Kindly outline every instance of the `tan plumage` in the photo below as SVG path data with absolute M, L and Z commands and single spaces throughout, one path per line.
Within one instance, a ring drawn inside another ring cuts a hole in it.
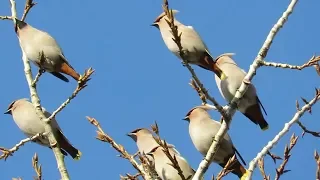
M 178 28 L 178 32 L 181 33 L 181 45 L 185 51 L 185 55 L 186 59 L 190 64 L 194 64 L 199 66 L 205 69 L 213 72 L 219 76 L 219 77 L 223 76 L 223 72 L 217 67 L 213 58 L 210 54 L 208 49 L 206 45 L 203 41 L 198 33 L 194 30 L 192 26 L 187 26 L 183 24 L 176 19 L 173 21 Z M 159 29 L 162 36 L 164 42 L 170 51 L 176 55 L 177 57 L 181 59 L 179 53 L 179 49 L 177 45 L 173 40 L 173 35 L 171 34 L 171 30 L 167 22 L 168 18 L 163 11 L 163 13 L 159 15 L 156 19 L 153 24 L 155 26 Z M 173 9 L 173 14 L 175 14 L 179 11 Z
M 169 164 L 173 164 L 172 163 L 165 153 L 163 152 L 163 148 L 159 146 L 157 146 L 148 153 L 148 155 L 152 156 L 154 160 L 155 164 L 155 169 L 157 173 L 162 180 L 181 180 L 181 178 L 176 169 Z M 172 157 L 174 157 L 175 156 L 182 171 L 185 178 L 191 177 L 193 176 L 195 172 L 190 166 L 186 160 L 182 156 L 175 154 L 175 153 L 170 147 L 169 151 Z
M 145 128 L 138 128 L 127 134 L 130 137 L 136 142 L 138 149 L 141 154 L 145 153 L 146 154 L 159 145 L 154 138 L 154 137 L 151 131 Z M 180 154 L 174 147 L 174 145 L 170 144 L 167 145 L 170 147 L 172 147 L 176 154 Z
M 32 61 L 36 66 L 40 67 L 49 72 L 58 78 L 66 82 L 70 81 L 64 76 L 61 73 L 67 74 L 77 81 L 79 80 L 80 76 L 68 62 L 63 53 L 62 50 L 54 38 L 47 33 L 43 31 L 39 30 L 24 22 L 16 19 L 16 28 L 15 28 L 21 47 L 25 53 L 28 59 Z M 42 53 L 43 53 L 44 58 L 43 62 L 40 62 L 40 58 Z
M 232 58 L 233 53 L 226 53 L 228 54 L 223 54 L 219 56 L 216 60 L 218 65 L 222 70 L 226 76 L 222 81 L 217 75 L 215 78 L 217 85 L 221 94 L 226 100 L 226 101 L 231 102 L 237 90 L 240 86 L 246 74 L 246 72 L 237 66 L 237 65 Z M 262 130 L 266 130 L 269 127 L 262 113 L 261 109 L 259 105 L 263 108 L 264 112 L 266 113 L 257 95 L 256 90 L 253 84 L 250 84 L 246 92 L 240 101 L 237 109 L 241 112 L 254 123 L 259 125 Z
M 37 114 L 33 105 L 25 98 L 13 101 L 9 106 L 5 114 L 11 114 L 15 122 L 20 129 L 26 136 L 30 137 L 35 135 L 39 133 L 44 133 L 45 131 L 44 122 L 41 121 Z M 68 140 L 64 135 L 61 130 L 56 120 L 52 118 L 51 125 L 56 132 L 57 136 L 57 141 L 61 148 L 61 152 L 65 155 L 70 154 L 74 160 L 78 160 L 81 156 L 81 152 L 70 144 Z M 50 147 L 49 140 L 45 137 L 39 137 L 35 142 L 46 147 Z M 48 118 L 51 114 L 42 108 L 45 116 Z
M 212 120 L 210 116 L 207 111 L 209 107 L 203 106 L 197 106 L 188 112 L 185 118 L 189 123 L 189 133 L 192 141 L 197 150 L 204 156 L 206 155 L 211 145 L 214 138 L 221 126 L 219 122 Z M 234 146 L 230 137 L 227 132 L 223 138 L 221 142 L 220 146 L 213 159 L 213 162 L 217 163 L 222 167 L 224 167 L 231 156 L 232 157 L 236 153 L 240 158 L 245 165 L 245 163 L 240 155 Z M 246 170 L 236 158 L 235 163 L 229 169 L 235 169 L 231 172 L 235 174 L 240 178 L 246 177 Z

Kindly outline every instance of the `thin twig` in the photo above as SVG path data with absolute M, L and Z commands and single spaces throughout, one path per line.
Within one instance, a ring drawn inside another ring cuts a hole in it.
M 20 177 L 16 178 L 12 178 L 12 180 L 22 180 L 22 178 Z
M 42 180 L 42 167 L 43 166 L 39 165 L 38 159 L 39 161 L 38 156 L 36 152 L 32 159 L 32 165 L 36 173 L 36 177 L 35 175 L 34 180 Z
M 307 62 L 302 65 L 298 66 L 299 65 L 293 65 L 281 63 L 269 62 L 264 61 L 260 61 L 260 65 L 263 66 L 267 66 L 279 68 L 286 68 L 291 69 L 302 70 L 302 69 L 316 65 L 320 60 L 320 56 L 312 56 Z
M 27 82 L 29 87 L 32 104 L 34 105 L 37 114 L 41 120 L 41 121 L 45 122 L 44 125 L 45 131 L 47 134 L 48 139 L 50 143 L 50 145 L 54 153 L 57 163 L 58 168 L 61 175 L 61 179 L 64 180 L 69 180 L 69 175 L 64 162 L 64 157 L 60 150 L 60 147 L 56 139 L 56 133 L 51 126 L 50 121 L 46 121 L 46 118 L 43 111 L 42 110 L 39 96 L 38 96 L 36 88 L 32 86 L 32 83 L 33 79 L 30 64 L 28 59 L 22 47 L 21 46 L 23 65 L 24 63 L 24 70 Z M 16 23 L 15 18 L 17 18 L 16 5 L 16 4 L 15 0 L 10 0 L 12 17 L 14 18 L 13 21 L 14 25 Z
M 223 168 L 218 174 L 216 180 L 220 180 L 225 176 L 234 170 L 229 168 L 233 165 L 233 163 L 237 162 L 236 161 L 236 156 L 234 155 L 231 157 L 230 157 L 228 161 L 227 162 L 227 163 Z
M 264 163 L 264 158 L 260 158 L 262 159 L 259 159 L 258 165 L 262 176 L 263 178 L 263 180 L 270 180 L 270 176 L 269 175 L 267 176 L 265 172 Z
M 139 180 L 139 178 L 138 177 L 142 174 L 138 173 L 134 175 L 132 175 L 128 173 L 126 173 L 126 176 L 124 176 L 120 175 L 120 180 Z
M 0 147 L 0 151 L 2 151 L 2 156 L 1 154 L 0 159 L 4 159 L 5 160 L 10 156 L 12 156 L 14 152 L 18 151 L 20 147 L 24 145 L 24 144 L 28 142 L 33 141 L 41 136 L 45 136 L 44 135 L 39 133 L 31 137 L 29 137 L 20 141 L 20 142 L 10 149 L 5 149 L 7 148 Z
M 122 155 L 120 156 L 128 160 L 133 166 L 142 176 L 145 179 L 150 179 L 152 178 L 147 178 L 148 176 L 144 170 L 136 161 L 133 157 L 133 156 L 128 153 L 122 145 L 118 144 L 114 141 L 112 137 L 105 133 L 101 127 L 99 122 L 95 119 L 87 116 L 88 117 L 86 117 L 89 122 L 97 128 L 97 139 L 103 142 L 107 142 L 108 143 L 116 150 Z
M 37 4 L 38 3 L 34 3 L 33 0 L 26 0 L 26 2 L 23 14 L 21 20 L 22 21 L 24 21 L 25 20 L 28 13 L 33 6 Z
M 297 123 L 302 130 L 303 130 L 302 136 L 303 138 L 306 133 L 309 134 L 313 135 L 315 137 L 320 137 L 320 132 L 317 132 L 309 130 L 299 121 L 297 121 Z
M 175 154 L 171 154 L 169 148 L 169 147 L 166 141 L 165 140 L 161 140 L 160 135 L 159 137 L 159 132 L 158 130 L 157 136 L 155 138 L 156 142 L 162 147 L 162 150 L 164 153 L 168 158 L 171 162 L 171 164 L 170 164 L 173 168 L 177 170 L 178 174 L 181 178 L 181 180 L 186 180 L 190 177 L 185 177 L 181 168 L 180 167 Z M 153 125 L 152 127 L 154 127 Z
M 268 155 L 271 157 L 275 164 L 276 164 L 276 160 L 282 160 L 282 158 L 281 157 L 271 153 L 272 152 L 268 151 L 267 154 Z
M 43 70 L 41 69 L 40 68 L 36 76 L 31 85 L 34 87 L 36 87 L 36 83 L 38 82 L 40 78 L 43 73 Z
M 211 96 L 209 94 L 207 90 L 196 75 L 194 71 L 188 63 L 188 62 L 185 57 L 182 45 L 181 44 L 181 31 L 179 34 L 177 26 L 175 26 L 174 21 L 174 16 L 171 9 L 170 11 L 169 9 L 169 5 L 168 0 L 164 0 L 163 9 L 166 15 L 169 19 L 167 22 L 171 29 L 171 32 L 173 36 L 173 40 L 177 45 L 179 49 L 179 54 L 183 62 L 183 63 L 187 68 L 191 74 L 194 81 L 191 82 L 194 84 L 191 84 L 197 91 L 201 96 L 204 95 L 208 100 L 212 102 L 215 107 L 220 113 L 223 117 L 224 121 L 221 128 L 221 132 L 216 135 L 214 140 L 205 158 L 200 164 L 196 173 L 193 177 L 192 180 L 200 179 L 208 168 L 211 162 L 212 157 L 213 158 L 219 147 L 219 144 L 222 138 L 227 131 L 228 127 L 227 123 L 231 123 L 231 118 L 235 112 L 235 106 L 232 112 L 226 113 L 223 107 L 219 105 L 217 101 Z M 205 103 L 206 101 L 201 100 Z M 198 92 L 202 92 L 201 94 Z M 203 97 L 199 98 L 203 99 Z
M 3 20 L 12 20 L 14 18 L 11 16 L 0 16 L 0 19 Z
M 252 173 L 249 173 L 250 177 L 246 179 L 248 180 L 251 178 L 253 170 L 254 170 L 259 159 L 260 159 L 267 154 L 270 149 L 277 144 L 282 137 L 288 132 L 289 132 L 290 127 L 294 125 L 298 120 L 299 122 L 299 118 L 304 115 L 304 113 L 308 111 L 320 98 L 320 90 L 316 89 L 316 94 L 314 98 L 306 104 L 299 110 L 295 113 L 292 119 L 284 125 L 283 129 L 270 141 L 268 143 L 257 155 L 250 163 L 249 165 L 249 169 L 248 170 Z
M 236 101 L 231 103 L 231 104 L 237 102 L 243 95 L 248 85 L 245 81 L 251 81 L 251 80 L 254 76 L 259 65 L 267 55 L 268 52 L 271 46 L 273 40 L 279 31 L 284 25 L 285 23 L 288 19 L 290 14 L 292 14 L 294 8 L 298 1 L 299 0 L 291 0 L 291 1 L 287 8 L 276 24 L 273 27 L 269 33 L 265 41 L 256 58 L 250 67 L 248 74 L 245 76 L 244 80 L 239 89 L 236 93 L 235 98 L 232 98 Z M 266 154 L 269 149 L 265 148 L 262 150 L 263 154 L 259 153 L 258 158 L 253 159 L 250 164 L 249 169 L 248 175 L 245 180 L 250 180 L 252 176 L 253 169 L 255 168 L 258 161 L 262 156 Z M 304 113 L 303 111 L 302 114 Z M 284 133 L 286 132 L 285 130 Z
M 177 26 L 174 23 L 174 16 L 171 9 L 170 11 L 169 9 L 169 5 L 168 0 L 164 0 L 163 9 L 169 19 L 167 22 L 170 27 L 172 32 L 171 32 L 173 36 L 173 40 L 177 45 L 179 49 L 179 54 L 185 67 L 187 67 L 187 68 L 191 74 L 193 79 L 197 86 L 209 101 L 211 101 L 220 113 L 225 117 L 226 117 L 226 121 L 228 119 L 223 109 L 213 97 L 209 95 L 208 91 L 207 90 L 201 82 L 199 78 L 197 76 L 192 68 L 189 64 L 185 57 L 184 51 L 182 46 L 181 43 L 181 31 L 179 34 Z
M 91 68 L 90 68 L 85 71 L 84 76 L 83 74 L 78 82 L 78 85 L 70 97 L 64 102 L 52 113 L 50 117 L 46 119 L 46 121 L 50 121 L 61 111 L 71 102 L 71 100 L 75 98 L 80 91 L 84 89 L 87 85 L 87 83 L 90 79 L 90 77 L 93 73 L 95 71 Z
M 318 153 L 315 149 L 314 156 L 314 157 L 316 161 L 317 166 L 316 175 L 316 180 L 320 180 L 320 158 Z
M 290 152 L 291 152 L 292 148 L 293 149 L 297 142 L 298 138 L 298 136 L 296 136 L 293 134 L 290 139 L 290 143 L 289 147 L 288 145 L 285 146 L 284 155 L 284 159 L 280 166 L 276 170 L 276 175 L 275 180 L 279 180 L 282 174 L 287 173 L 288 172 L 292 170 L 285 170 L 285 166 L 286 166 L 291 156 Z

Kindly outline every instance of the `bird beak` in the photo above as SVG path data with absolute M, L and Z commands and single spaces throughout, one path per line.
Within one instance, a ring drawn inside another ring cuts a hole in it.
M 189 116 L 187 116 L 182 119 L 183 120 L 189 121 Z
M 133 133 L 129 133 L 125 135 L 128 135 L 126 136 L 132 137 L 135 135 Z
M 153 26 L 157 28 L 159 28 L 158 22 L 157 24 L 156 22 L 150 25 Z
M 11 114 L 11 109 L 9 109 L 5 112 L 3 113 L 5 114 Z

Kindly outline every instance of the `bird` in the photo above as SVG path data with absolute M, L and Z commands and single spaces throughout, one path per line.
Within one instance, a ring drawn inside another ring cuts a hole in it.
M 204 105 L 200 105 L 202 106 L 197 106 L 191 109 L 186 115 L 184 119 L 189 122 L 189 133 L 192 141 L 196 149 L 205 157 L 212 143 L 215 136 L 221 127 L 221 123 L 216 121 L 212 119 L 207 111 L 210 109 Z M 222 167 L 225 167 L 229 159 L 237 153 L 243 164 L 247 165 L 240 154 L 234 146 L 230 136 L 226 133 L 220 143 L 219 149 L 217 151 L 212 161 L 218 164 Z M 247 171 L 243 165 L 238 161 L 237 155 L 234 162 L 229 168 L 233 174 L 237 175 L 240 179 L 244 179 L 247 175 Z
M 14 101 L 9 105 L 7 110 L 4 114 L 12 115 L 14 121 L 22 132 L 28 137 L 34 136 L 40 133 L 40 134 L 45 133 L 45 122 L 41 121 L 41 120 L 37 114 L 33 104 L 29 102 L 27 98 L 23 98 Z M 66 156 L 71 155 L 73 159 L 77 160 L 81 158 L 82 153 L 72 145 L 70 143 L 63 133 L 57 122 L 54 117 L 50 122 L 57 139 L 56 139 L 60 147 L 61 152 Z M 50 143 L 47 137 L 44 135 L 34 140 L 35 143 L 51 148 Z M 42 106 L 42 110 L 46 118 L 50 117 L 51 113 L 47 112 Z
M 140 128 L 136 129 L 127 134 L 127 136 L 131 137 L 136 143 L 139 151 L 142 154 L 146 154 L 159 145 L 154 138 L 154 137 L 151 131 L 145 128 Z M 169 148 L 172 148 L 175 153 L 176 154 L 180 155 L 180 153 L 176 150 L 174 145 L 170 144 L 167 144 Z M 162 141 L 163 143 L 163 140 Z
M 210 71 L 215 73 L 220 77 L 224 77 L 223 71 L 217 66 L 206 45 L 203 41 L 200 36 L 195 30 L 192 26 L 187 26 L 183 24 L 176 19 L 174 19 L 174 25 L 176 25 L 179 33 L 181 33 L 181 43 L 183 50 L 185 53 L 184 55 L 188 63 L 197 65 L 202 68 Z M 165 44 L 171 52 L 181 59 L 179 49 L 177 45 L 173 40 L 173 36 L 171 32 L 172 32 L 167 22 L 169 19 L 167 15 L 163 12 L 156 18 L 152 25 L 153 26 L 159 29 L 163 40 Z M 179 12 L 178 10 L 172 10 L 173 15 Z
M 224 79 L 220 79 L 219 76 L 215 75 L 215 80 L 218 88 L 221 94 L 226 101 L 230 103 L 235 95 L 237 90 L 241 85 L 243 80 L 247 73 L 242 69 L 238 67 L 238 66 L 232 58 L 235 53 L 226 53 L 217 57 L 216 60 L 217 65 L 221 68 L 225 75 Z M 269 127 L 268 123 L 265 119 L 263 115 L 262 111 L 260 107 L 261 106 L 266 116 L 267 115 L 266 111 L 257 95 L 256 89 L 253 84 L 249 84 L 246 92 L 240 100 L 237 109 L 249 119 L 254 123 L 259 125 L 262 130 L 267 130 Z
M 69 82 L 68 78 L 61 74 L 62 73 L 70 76 L 77 81 L 80 79 L 80 76 L 75 70 L 69 63 L 64 55 L 62 50 L 54 38 L 46 32 L 35 28 L 25 22 L 16 19 L 15 30 L 19 40 L 20 45 L 27 58 L 33 62 L 37 66 L 42 70 L 49 72 L 56 77 L 66 82 Z
M 172 162 L 168 157 L 163 151 L 163 148 L 160 146 L 158 146 L 154 148 L 146 155 L 150 155 L 154 160 L 154 166 L 157 173 L 162 180 L 180 180 L 182 179 L 177 170 L 172 166 Z M 183 173 L 183 176 L 187 179 L 191 177 L 195 174 L 195 170 L 190 166 L 186 160 L 186 159 L 179 155 L 175 154 L 172 149 L 169 148 L 169 153 L 174 159 L 174 155 L 175 156 L 179 166 Z

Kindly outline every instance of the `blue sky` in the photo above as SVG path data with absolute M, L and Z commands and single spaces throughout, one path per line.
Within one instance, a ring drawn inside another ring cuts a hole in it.
M 125 134 L 136 128 L 149 126 L 157 121 L 163 138 L 174 145 L 195 169 L 203 157 L 195 150 L 188 133 L 188 124 L 180 119 L 193 107 L 201 103 L 196 93 L 188 84 L 190 75 L 180 62 L 165 46 L 157 29 L 149 25 L 162 12 L 161 5 L 162 1 L 93 1 L 57 0 L 55 1 L 41 1 L 32 9 L 27 18 L 28 23 L 51 34 L 59 43 L 64 50 L 65 55 L 76 70 L 82 73 L 87 67 L 93 67 L 96 71 L 88 85 L 69 106 L 57 116 L 60 125 L 72 144 L 81 150 L 83 154 L 81 161 L 73 161 L 70 157 L 66 157 L 66 164 L 72 179 L 119 179 L 119 174 L 132 173 L 136 172 L 126 160 L 117 157 L 117 152 L 108 145 L 95 139 L 96 130 L 84 117 L 91 116 L 99 120 L 105 131 L 132 153 L 136 151 L 135 143 Z M 203 38 L 214 56 L 227 52 L 236 52 L 235 61 L 246 71 L 256 56 L 268 33 L 287 7 L 289 0 L 256 1 L 252 0 L 244 1 L 230 0 L 224 1 L 202 0 L 194 1 L 170 0 L 171 7 L 180 11 L 176 17 L 185 24 L 193 26 Z M 301 97 L 310 100 L 314 95 L 314 88 L 318 86 L 319 78 L 314 69 L 310 68 L 300 71 L 287 70 L 264 67 L 259 69 L 253 81 L 258 91 L 258 95 L 268 113 L 267 120 L 270 126 L 268 131 L 263 132 L 240 113 L 236 113 L 229 132 L 235 145 L 247 163 L 283 128 L 285 122 L 289 121 L 295 112 L 295 101 Z M 319 0 L 300 1 L 293 14 L 275 39 L 266 60 L 302 65 L 315 53 L 320 54 L 319 44 L 320 40 L 318 18 Z M 4 112 L 11 101 L 30 95 L 24 75 L 19 44 L 10 21 L 0 21 L 0 55 L 4 66 L 1 71 L 2 87 L 0 109 Z M 36 144 L 28 143 L 6 161 L 0 161 L 0 179 L 10 179 L 17 176 L 30 180 L 35 173 L 31 165 L 31 158 L 36 151 L 43 167 L 43 175 L 46 180 L 52 180 L 60 178 L 52 151 Z M 286 168 L 292 171 L 284 175 L 282 179 L 315 179 L 316 165 L 313 156 L 314 149 L 319 150 L 319 140 L 309 135 L 299 139 Z M 49 74 L 44 74 L 38 85 L 38 90 L 42 104 L 49 111 L 55 110 L 70 94 L 76 86 L 76 82 L 65 83 Z M 9 115 L 0 114 L 1 123 L 0 130 L 0 146 L 11 147 L 26 136 L 20 132 Z M 213 75 L 209 72 L 195 67 L 197 74 L 213 96 L 224 106 L 225 102 L 216 87 Z M 300 120 L 309 128 L 320 131 L 318 105 L 314 105 L 312 116 L 307 114 Z M 271 152 L 282 156 L 284 147 L 293 132 L 300 135 L 302 131 L 296 124 Z M 265 160 L 266 171 L 273 178 L 280 163 L 274 164 L 268 156 Z M 9 1 L 0 1 L 0 15 L 10 15 Z M 206 174 L 207 180 L 213 174 L 217 174 L 220 170 L 219 166 L 212 164 Z M 18 0 L 17 5 L 20 17 L 25 4 Z M 261 179 L 260 173 L 256 169 L 253 179 Z M 212 118 L 217 119 L 221 116 L 212 110 Z M 227 175 L 226 180 L 236 179 L 235 175 Z

